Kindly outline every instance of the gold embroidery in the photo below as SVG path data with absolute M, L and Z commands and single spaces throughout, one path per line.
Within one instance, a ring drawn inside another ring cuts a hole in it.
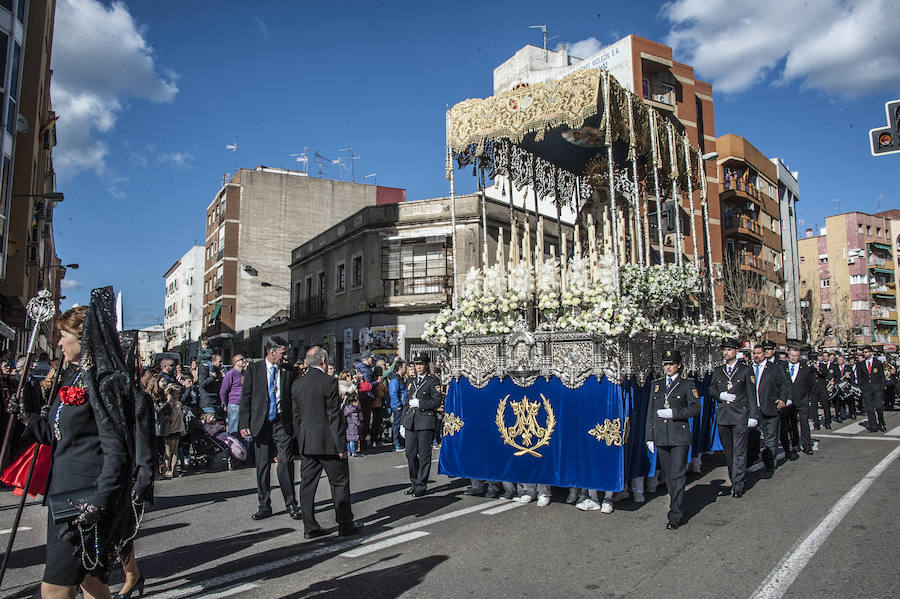
M 547 414 L 543 428 L 537 423 L 537 417 L 542 403 L 537 401 L 531 402 L 525 395 L 521 402 L 515 401 L 509 403 L 517 420 L 513 427 L 507 427 L 504 418 L 509 395 L 505 396 L 499 404 L 495 420 L 499 432 L 505 443 L 519 450 L 513 454 L 519 457 L 527 453 L 535 457 L 543 457 L 536 450 L 548 444 L 556 424 L 555 417 L 549 400 L 541 393 L 544 408 Z M 521 437 L 521 444 L 515 442 L 516 437 Z M 536 438 L 537 444 L 533 443 Z
M 615 445 L 620 448 L 623 444 L 623 438 L 621 428 L 621 420 L 617 418 L 614 420 L 606 419 L 602 425 L 598 423 L 595 427 L 588 431 L 590 435 L 594 436 L 599 442 L 606 442 L 607 446 Z M 626 432 L 628 427 L 626 422 Z
M 695 389 L 697 388 L 693 389 L 693 394 L 695 398 L 699 399 L 699 397 L 697 389 Z
M 452 413 L 447 413 L 443 420 L 443 432 L 442 436 L 453 436 L 463 427 L 464 423 L 459 417 Z
M 658 384 L 657 384 L 654 389 L 654 393 L 659 392 L 660 387 L 659 386 Z

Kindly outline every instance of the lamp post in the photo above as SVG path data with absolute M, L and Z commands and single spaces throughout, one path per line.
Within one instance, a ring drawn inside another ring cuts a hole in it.
M 284 290 L 290 293 L 290 289 L 286 287 L 280 285 L 274 284 L 264 281 L 263 281 L 259 283 L 263 287 L 273 287 L 275 288 Z
M 47 192 L 49 193 L 37 194 L 13 194 L 12 197 L 15 198 L 39 198 L 44 199 L 55 202 L 60 202 L 64 200 L 64 194 L 61 192 Z

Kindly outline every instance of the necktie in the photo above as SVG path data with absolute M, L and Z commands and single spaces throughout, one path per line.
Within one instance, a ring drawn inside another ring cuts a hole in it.
M 673 385 L 673 379 L 667 377 L 667 383 L 666 390 L 668 393 L 671 389 Z
M 269 379 L 268 386 L 269 400 L 268 421 L 274 421 L 277 415 L 276 379 L 276 367 L 273 365 L 269 370 Z
M 755 371 L 757 382 L 757 387 L 758 385 L 760 368 L 760 366 L 759 364 L 755 364 Z
M 730 376 L 732 371 L 732 367 L 730 365 L 726 365 L 727 374 Z
M 794 377 L 795 367 L 795 366 L 793 363 L 790 368 L 790 374 L 792 378 Z
M 868 373 L 871 374 L 872 368 L 872 364 L 870 360 L 868 363 Z

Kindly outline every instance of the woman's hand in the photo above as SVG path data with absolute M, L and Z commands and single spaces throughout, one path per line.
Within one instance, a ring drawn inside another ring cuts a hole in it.
M 137 501 L 144 501 L 148 499 L 151 491 L 153 478 L 152 471 L 147 468 L 141 467 L 138 470 L 135 482 L 132 491 L 132 498 Z
M 77 508 L 81 513 L 77 516 L 73 522 L 74 525 L 85 527 L 89 527 L 99 522 L 103 514 L 103 508 L 87 502 L 72 503 L 69 499 L 69 504 L 73 507 Z

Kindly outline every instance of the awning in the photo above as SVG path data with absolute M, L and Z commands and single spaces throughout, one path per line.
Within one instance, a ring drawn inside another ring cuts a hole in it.
M 213 311 L 210 315 L 209 322 L 210 324 L 214 323 L 220 314 L 222 305 L 221 301 L 217 302 Z
M 891 250 L 891 246 L 887 244 L 876 242 L 868 242 L 868 244 L 867 245 L 875 247 L 879 249 L 884 250 L 890 252 Z
M 875 318 L 874 320 L 877 324 L 886 325 L 896 326 L 898 321 L 891 319 Z
M 896 295 L 881 292 L 877 292 L 872 294 L 873 296 L 877 298 L 888 299 L 894 299 Z
M 893 270 L 880 267 L 873 266 L 869 266 L 869 269 L 874 271 L 877 272 L 894 275 L 894 271 Z

